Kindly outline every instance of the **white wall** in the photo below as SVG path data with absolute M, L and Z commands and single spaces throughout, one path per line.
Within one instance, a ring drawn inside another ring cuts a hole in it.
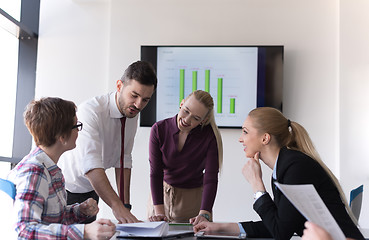
M 109 15 L 110 11 L 110 6 L 107 2 L 95 1 L 61 1 L 41 1 L 40 18 L 40 33 L 38 51 L 36 82 L 36 97 L 49 96 L 59 96 L 74 101 L 78 104 L 92 96 L 106 93 L 108 89 L 109 39 L 110 39 L 109 31 L 110 21 Z
M 337 175 L 341 174 L 346 192 L 352 187 L 367 180 L 369 162 L 364 161 L 366 136 L 357 125 L 362 112 L 368 117 L 368 111 L 364 104 L 368 97 L 354 94 L 358 89 L 365 94 L 364 81 L 356 72 L 355 65 L 346 65 L 347 62 L 365 63 L 365 55 L 355 41 L 365 29 L 369 19 L 364 14 L 368 7 L 364 0 L 354 7 L 349 0 L 312 0 L 308 1 L 298 0 L 256 0 L 202 0 L 158 0 L 154 1 L 136 0 L 112 0 L 108 1 L 88 0 L 55 0 L 53 1 L 41 1 L 41 17 L 36 92 L 37 96 L 58 96 L 75 101 L 77 104 L 90 97 L 114 90 L 115 82 L 122 74 L 125 68 L 140 57 L 140 45 L 192 45 L 245 45 L 250 44 L 285 45 L 284 112 L 290 119 L 301 123 L 306 127 L 323 159 Z M 224 169 L 220 178 L 219 189 L 214 209 L 215 221 L 229 221 L 259 219 L 252 209 L 252 191 L 242 176 L 241 169 L 245 160 L 241 146 L 237 141 L 241 130 L 221 129 L 224 145 Z M 138 128 L 133 154 L 134 158 L 131 200 L 134 214 L 141 219 L 146 218 L 146 206 L 149 190 L 148 149 L 149 128 Z M 353 17 L 358 9 L 362 10 L 361 24 L 355 33 L 358 37 L 354 39 L 344 37 L 359 20 Z M 100 216 L 113 217 L 108 209 L 102 205 Z M 362 103 L 363 107 L 352 112 L 351 101 Z M 264 169 L 265 183 L 269 185 L 271 170 Z M 369 228 L 369 216 L 362 213 L 362 224 Z M 350 97 L 342 97 L 345 88 L 351 91 Z M 355 178 L 349 177 L 356 171 L 362 172 Z M 353 148 L 356 154 L 347 162 L 348 156 L 352 156 Z M 365 68 L 361 68 L 361 73 L 369 74 Z M 368 126 L 363 124 L 364 131 L 368 132 Z M 341 5 L 349 8 L 340 11 Z M 361 46 L 368 40 L 367 35 Z M 351 82 L 353 76 L 358 78 Z M 362 57 L 354 59 L 358 54 Z M 342 171 L 347 168 L 350 172 Z
M 341 167 L 341 178 L 343 185 L 346 189 L 353 189 L 364 183 L 364 189 L 363 204 L 359 222 L 363 227 L 369 228 L 369 153 L 368 149 L 369 143 L 369 105 L 369 97 L 368 93 L 369 87 L 369 31 L 367 28 L 369 21 L 368 11 L 369 9 L 369 1 L 363 0 L 355 1 L 355 5 L 351 0 L 341 0 L 340 19 L 340 122 L 340 128 L 341 140 L 340 145 Z

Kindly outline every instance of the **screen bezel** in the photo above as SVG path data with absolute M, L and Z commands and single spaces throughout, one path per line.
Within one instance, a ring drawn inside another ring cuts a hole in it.
M 284 57 L 284 45 L 141 45 L 141 60 L 150 62 L 157 71 L 157 47 L 184 47 L 182 48 L 190 47 L 208 47 L 212 48 L 223 47 L 235 48 L 240 47 L 257 47 L 258 49 L 258 63 L 264 61 L 264 65 L 258 64 L 257 91 L 257 107 L 261 107 L 265 106 L 277 108 L 281 111 L 283 110 L 283 79 Z M 157 120 L 156 112 L 157 100 L 157 96 L 155 91 L 146 107 L 141 111 L 140 118 L 140 127 L 151 127 Z M 270 76 L 276 71 L 277 64 L 271 64 L 270 62 L 278 53 L 280 56 L 280 65 L 281 69 L 278 77 L 274 76 Z M 238 129 L 242 126 L 235 127 L 235 126 L 217 126 L 220 128 L 231 128 Z M 262 54 L 259 50 L 266 50 Z M 160 84 L 160 79 L 158 79 L 158 84 Z M 274 91 L 278 88 L 278 92 Z

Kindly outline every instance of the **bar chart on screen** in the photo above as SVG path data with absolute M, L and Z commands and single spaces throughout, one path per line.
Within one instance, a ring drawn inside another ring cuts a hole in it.
M 225 126 L 241 126 L 245 117 L 250 110 L 256 107 L 257 81 L 257 48 L 212 48 L 190 47 L 185 49 L 172 47 L 168 48 L 162 47 L 158 51 L 157 73 L 159 82 L 157 90 L 157 102 L 158 106 L 166 106 L 156 108 L 157 119 L 160 120 L 175 115 L 178 111 L 179 104 L 192 92 L 196 90 L 202 90 L 210 93 L 214 101 L 214 111 L 217 124 Z

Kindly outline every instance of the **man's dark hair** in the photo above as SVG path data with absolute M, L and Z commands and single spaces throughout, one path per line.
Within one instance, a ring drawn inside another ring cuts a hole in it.
M 139 61 L 132 63 L 125 71 L 121 79 L 122 82 L 128 82 L 131 80 L 135 80 L 141 84 L 146 85 L 150 85 L 148 86 L 154 85 L 154 89 L 156 89 L 157 85 L 157 79 L 154 67 L 151 63 L 144 61 Z

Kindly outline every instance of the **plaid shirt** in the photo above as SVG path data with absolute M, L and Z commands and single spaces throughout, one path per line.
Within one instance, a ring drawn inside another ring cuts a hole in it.
M 60 169 L 47 155 L 42 149 L 36 148 L 20 162 L 10 173 L 8 179 L 12 181 L 16 186 L 17 191 L 14 206 L 17 216 L 16 230 L 18 234 L 18 239 L 83 239 L 84 228 L 84 224 L 75 224 L 77 223 L 86 220 L 86 216 L 79 212 L 79 204 L 74 204 L 67 207 L 65 184 L 64 178 Z

